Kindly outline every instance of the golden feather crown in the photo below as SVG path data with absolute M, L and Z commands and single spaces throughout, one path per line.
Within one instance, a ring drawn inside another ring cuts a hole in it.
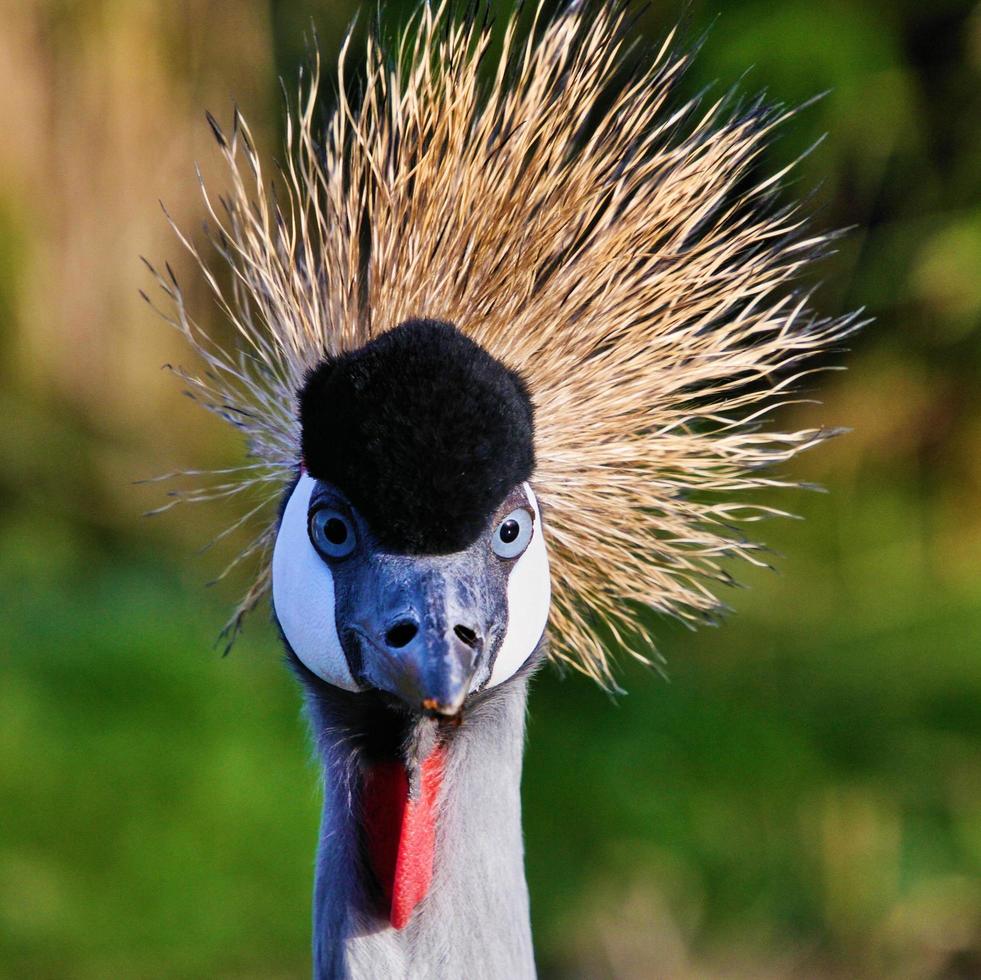
M 514 14 L 503 28 L 503 53 L 486 78 L 493 31 L 444 2 L 422 6 L 394 43 L 368 39 L 362 95 L 354 99 L 344 81 L 350 34 L 339 55 L 337 104 L 321 133 L 315 126 L 320 60 L 286 120 L 286 153 L 275 195 L 270 189 L 247 124 L 237 113 L 227 134 L 211 121 L 230 176 L 229 193 L 216 200 L 201 182 L 216 250 L 232 274 L 226 286 L 188 237 L 181 235 L 239 340 L 238 351 L 225 351 L 193 320 L 175 276 L 155 274 L 169 302 L 164 315 L 185 334 L 206 365 L 204 373 L 180 372 L 195 397 L 240 429 L 248 440 L 251 462 L 177 498 L 207 499 L 259 486 L 261 499 L 235 525 L 256 524 L 257 537 L 234 561 L 256 561 L 258 574 L 230 624 L 231 636 L 269 587 L 276 503 L 300 462 L 296 396 L 307 371 L 326 354 L 351 350 L 411 316 L 449 321 L 526 379 L 535 405 L 537 467 L 532 481 L 542 506 L 553 573 L 552 656 L 611 686 L 610 638 L 644 662 L 655 656 L 646 609 L 696 623 L 720 608 L 713 589 L 731 580 L 723 564 L 732 556 L 759 563 L 758 549 L 736 527 L 776 511 L 742 500 L 746 492 L 790 484 L 762 472 L 831 435 L 828 430 L 771 431 L 765 421 L 807 371 L 804 361 L 857 328 L 856 317 L 816 318 L 794 281 L 832 236 L 810 234 L 798 207 L 774 203 L 783 171 L 759 179 L 756 164 L 774 129 L 792 113 L 757 105 L 739 111 L 728 101 L 674 103 L 675 84 L 691 58 L 669 36 L 643 67 L 625 70 L 625 8 L 576 3 L 550 19 L 538 12 L 526 41 Z

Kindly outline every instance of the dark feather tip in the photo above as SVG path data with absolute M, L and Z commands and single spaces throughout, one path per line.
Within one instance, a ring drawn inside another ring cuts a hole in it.
M 210 111 L 206 111 L 205 115 L 209 126 L 216 140 L 221 148 L 226 149 L 228 145 L 221 128 L 216 119 Z

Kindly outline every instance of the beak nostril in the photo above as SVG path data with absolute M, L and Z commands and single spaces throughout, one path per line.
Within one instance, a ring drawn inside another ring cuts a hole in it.
M 471 629 L 462 625 L 458 625 L 454 627 L 454 632 L 459 639 L 467 646 L 475 649 L 479 644 L 479 639 L 476 633 Z
M 403 648 L 415 637 L 418 631 L 417 625 L 410 620 L 404 620 L 391 627 L 385 634 L 385 641 L 388 646 L 395 649 Z

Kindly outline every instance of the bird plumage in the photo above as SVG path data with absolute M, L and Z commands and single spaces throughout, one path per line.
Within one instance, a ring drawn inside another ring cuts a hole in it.
M 533 976 L 534 970 L 522 859 L 519 789 L 527 678 L 548 653 L 613 688 L 608 641 L 650 663 L 649 611 L 696 623 L 715 614 L 732 559 L 762 560 L 738 525 L 779 511 L 752 500 L 755 492 L 791 484 L 766 470 L 830 436 L 830 429 L 773 429 L 770 417 L 824 353 L 859 326 L 856 315 L 823 319 L 812 312 L 797 279 L 833 237 L 810 232 L 800 207 L 778 202 L 782 172 L 760 177 L 760 154 L 792 112 L 732 99 L 677 101 L 677 82 L 691 59 L 671 34 L 646 61 L 627 54 L 627 6 L 575 2 L 549 18 L 537 6 L 526 41 L 514 13 L 502 27 L 500 60 L 489 66 L 496 35 L 486 22 L 444 0 L 422 5 L 396 40 L 370 36 L 358 95 L 345 82 L 350 36 L 339 54 L 337 104 L 318 128 L 319 59 L 286 118 L 286 154 L 272 190 L 248 126 L 236 110 L 228 133 L 210 120 L 228 169 L 229 191 L 216 199 L 202 182 L 213 248 L 228 267 L 223 274 L 178 230 L 237 337 L 237 350 L 225 350 L 196 323 L 170 267 L 156 277 L 170 304 L 164 314 L 189 339 L 205 368 L 181 373 L 192 395 L 244 433 L 251 461 L 175 499 L 258 494 L 234 527 L 254 525 L 255 538 L 232 563 L 255 561 L 258 575 L 230 622 L 230 635 L 269 589 L 290 662 L 302 682 L 324 771 L 325 799 L 315 894 L 314 958 L 316 976 Z
M 811 312 L 796 279 L 833 237 L 811 232 L 799 206 L 776 203 L 784 172 L 758 176 L 760 154 L 791 111 L 722 98 L 676 102 L 677 82 L 691 59 L 671 33 L 646 64 L 627 63 L 624 5 L 573 4 L 549 20 L 537 15 L 528 40 L 519 40 L 517 15 L 504 25 L 502 55 L 489 80 L 483 76 L 492 45 L 492 28 L 444 2 L 422 5 L 396 41 L 369 38 L 360 94 L 345 82 L 351 37 L 339 53 L 338 104 L 318 131 L 319 64 L 287 117 L 285 159 L 273 194 L 247 125 L 236 110 L 230 133 L 211 123 L 228 166 L 230 190 L 217 201 L 203 185 L 215 247 L 232 271 L 228 287 L 185 235 L 220 308 L 238 331 L 242 352 L 224 351 L 196 324 L 173 277 L 157 277 L 173 305 L 167 315 L 191 340 L 209 371 L 183 374 L 193 394 L 245 433 L 254 462 L 202 497 L 257 485 L 270 493 L 250 519 L 259 529 L 245 556 L 258 564 L 257 580 L 233 619 L 234 628 L 268 589 L 274 501 L 300 459 L 297 396 L 306 373 L 324 356 L 350 351 L 410 317 L 450 321 L 527 381 L 538 419 L 534 483 L 548 520 L 553 573 L 552 655 L 608 685 L 613 677 L 598 622 L 641 660 L 654 656 L 645 608 L 696 623 L 718 610 L 717 587 L 730 581 L 728 557 L 759 562 L 758 549 L 736 527 L 773 511 L 752 501 L 753 492 L 789 483 L 764 471 L 833 434 L 828 430 L 779 431 L 769 428 L 769 411 L 789 399 L 811 356 L 834 346 L 859 325 L 855 316 L 822 319 Z
M 410 320 L 382 334 L 356 352 L 326 358 L 307 378 L 299 397 L 304 465 L 312 476 L 333 483 L 355 500 L 376 533 L 391 546 L 415 554 L 454 552 L 468 546 L 483 529 L 487 515 L 513 487 L 531 478 L 534 466 L 534 426 L 530 399 L 523 381 L 449 323 Z
M 476 980 L 523 979 L 535 976 L 521 824 L 520 788 L 528 676 L 536 664 L 534 660 L 508 684 L 479 696 L 454 734 L 439 802 L 437 854 L 430 893 L 404 930 L 382 929 L 372 914 L 372 884 L 359 870 L 360 770 L 381 746 L 365 744 L 367 736 L 384 741 L 387 715 L 360 718 L 366 705 L 326 684 L 295 663 L 305 682 L 308 712 L 324 767 L 324 807 L 316 869 L 313 946 L 314 974 L 318 979 L 338 977 L 403 977 L 407 978 L 468 977 Z

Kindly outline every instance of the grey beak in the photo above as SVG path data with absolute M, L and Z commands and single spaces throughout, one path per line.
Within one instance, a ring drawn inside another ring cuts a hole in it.
M 473 631 L 460 625 L 453 627 L 444 622 L 418 626 L 410 619 L 401 619 L 388 628 L 377 645 L 379 654 L 375 684 L 398 696 L 412 708 L 432 714 L 453 715 L 458 712 L 468 694 L 482 644 Z
M 465 555 L 421 558 L 397 557 L 374 565 L 371 586 L 361 591 L 364 599 L 352 618 L 351 631 L 357 634 L 361 677 L 372 686 L 397 696 L 413 710 L 432 715 L 455 716 L 468 694 L 485 647 L 486 589 Z

